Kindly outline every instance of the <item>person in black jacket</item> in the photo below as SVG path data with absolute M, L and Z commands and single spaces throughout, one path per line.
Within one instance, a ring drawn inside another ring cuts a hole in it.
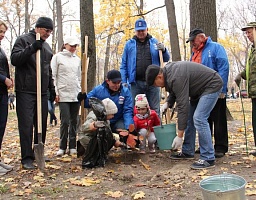
M 51 35 L 53 28 L 53 20 L 47 17 L 40 17 L 37 21 L 34 29 L 28 33 L 20 36 L 17 38 L 11 53 L 11 62 L 15 67 L 15 78 L 16 100 L 16 107 L 20 139 L 21 153 L 21 162 L 24 169 L 32 170 L 36 168 L 33 164 L 34 158 L 34 153 L 32 148 L 33 134 L 33 129 L 34 127 L 34 144 L 38 144 L 37 127 L 37 95 L 36 78 L 37 80 L 36 71 L 36 54 L 37 50 L 41 50 L 41 71 L 42 115 L 42 140 L 45 144 L 47 121 L 48 108 L 47 99 L 47 91 L 49 87 L 50 92 L 55 92 L 52 77 L 52 73 L 50 65 L 50 62 L 53 55 L 49 44 L 45 40 Z M 36 40 L 36 33 L 40 33 L 40 40 Z
M 10 78 L 9 67 L 6 55 L 0 45 L 0 160 L 1 158 L 1 148 L 4 134 L 6 126 L 8 113 L 8 89 L 13 87 L 13 80 Z M 7 26 L 3 21 L 0 21 L 0 42 L 4 37 L 8 27 Z M 7 173 L 8 171 L 12 169 L 12 167 L 8 165 L 8 166 L 1 162 L 0 163 L 0 173 L 3 174 Z

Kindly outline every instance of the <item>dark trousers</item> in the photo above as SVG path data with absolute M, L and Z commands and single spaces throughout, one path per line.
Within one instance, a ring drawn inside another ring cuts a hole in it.
M 34 140 L 34 144 L 38 144 L 38 140 L 37 119 L 37 98 L 36 94 L 32 94 L 16 92 L 16 107 L 18 122 L 19 134 L 20 138 L 21 154 L 21 163 L 23 164 L 34 161 L 34 154 L 32 146 L 33 138 Z M 48 109 L 47 99 L 47 95 L 42 95 L 42 139 L 43 143 L 45 143 L 46 135 L 47 119 Z
M 227 126 L 226 107 L 226 98 L 222 99 L 218 99 L 218 100 L 215 106 L 212 111 L 208 120 L 210 126 L 211 132 L 214 137 L 215 144 L 214 147 L 215 151 L 218 152 L 226 153 L 228 150 L 228 131 Z
M 255 147 L 256 145 L 256 98 L 252 98 L 252 124 L 254 137 Z
M 6 94 L 0 94 L 0 151 L 1 149 L 3 138 L 5 131 L 7 121 L 8 111 L 8 95 Z
M 57 120 L 56 116 L 55 115 L 55 108 L 54 101 L 52 101 L 48 100 L 48 111 L 50 115 L 50 124 L 54 123 L 53 122 L 53 120 Z
M 61 121 L 60 128 L 60 149 L 65 150 L 67 149 L 67 143 L 69 137 L 69 149 L 76 149 L 76 131 L 77 121 L 77 117 L 79 110 L 80 104 L 77 102 L 59 102 L 60 116 Z

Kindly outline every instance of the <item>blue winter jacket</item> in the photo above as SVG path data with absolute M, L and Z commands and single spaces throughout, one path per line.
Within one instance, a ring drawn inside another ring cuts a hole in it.
M 129 39 L 126 44 L 124 50 L 122 57 L 122 62 L 120 68 L 120 70 L 122 78 L 122 82 L 125 83 L 132 83 L 136 81 L 136 58 L 137 52 L 136 43 L 136 39 L 132 38 L 133 39 Z M 160 66 L 159 52 L 158 51 L 156 48 L 156 44 L 159 42 L 156 39 L 149 35 L 150 37 L 149 39 L 151 56 L 152 60 L 152 64 L 154 64 Z M 170 58 L 170 54 L 169 53 L 166 48 L 166 50 L 163 54 L 163 60 L 164 62 L 168 62 Z
M 133 103 L 131 94 L 128 88 L 121 85 L 121 87 L 120 92 L 116 93 L 115 95 L 111 95 L 108 88 L 107 89 L 107 84 L 105 80 L 102 84 L 95 87 L 87 94 L 87 98 L 84 102 L 84 107 L 86 108 L 90 108 L 89 103 L 89 98 L 91 97 L 95 97 L 101 100 L 108 98 L 112 100 L 116 105 L 118 109 L 118 111 L 110 121 L 111 125 L 117 122 L 118 120 L 122 119 L 124 120 L 125 128 L 128 129 L 130 124 L 134 124 L 133 119 Z M 124 99 L 121 105 L 119 99 L 120 96 L 124 97 Z
M 229 72 L 229 64 L 227 55 L 225 50 L 223 46 L 216 42 L 213 42 L 211 38 L 209 36 L 208 38 L 202 52 L 202 60 L 201 64 L 205 65 L 210 68 L 218 72 L 218 73 L 221 77 L 223 81 L 223 86 L 222 93 L 226 94 L 227 92 L 227 87 Z M 193 51 L 191 58 L 191 60 L 194 53 Z

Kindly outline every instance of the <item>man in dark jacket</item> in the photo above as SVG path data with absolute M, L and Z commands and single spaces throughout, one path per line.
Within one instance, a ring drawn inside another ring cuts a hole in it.
M 215 161 L 214 150 L 211 137 L 211 132 L 208 120 L 210 113 L 218 99 L 218 97 L 222 89 L 223 82 L 217 72 L 200 64 L 191 62 L 181 61 L 179 62 L 175 62 L 169 63 L 163 68 L 153 65 L 149 66 L 146 72 L 146 80 L 148 85 L 154 85 L 158 87 L 165 87 L 165 90 L 169 92 L 168 102 L 170 107 L 172 107 L 175 101 L 178 109 L 178 133 L 172 144 L 173 149 L 179 149 L 182 145 L 182 152 L 176 155 L 171 156 L 172 159 L 193 159 L 195 151 L 195 141 L 196 131 L 198 131 L 200 147 L 200 159 L 191 165 L 191 169 L 203 169 L 213 167 L 215 166 Z M 183 143 L 183 137 L 185 131 L 185 138 Z M 190 129 L 186 128 L 190 126 Z
M 53 23 L 51 19 L 47 17 L 40 17 L 37 21 L 34 29 L 28 33 L 18 37 L 13 47 L 11 54 L 11 62 L 15 67 L 15 77 L 16 99 L 16 108 L 18 120 L 18 125 L 20 138 L 21 152 L 21 162 L 24 169 L 32 170 L 36 168 L 33 164 L 34 154 L 32 147 L 33 135 L 33 129 L 34 127 L 34 144 L 38 144 L 37 127 L 37 95 L 36 78 L 37 80 L 36 71 L 36 54 L 37 50 L 41 50 L 41 70 L 42 114 L 42 140 L 45 144 L 47 121 L 48 106 L 47 103 L 47 91 L 48 87 L 53 93 L 54 89 L 52 78 L 50 63 L 52 56 L 52 51 L 48 43 L 45 42 L 52 32 L 53 28 Z M 36 40 L 36 33 L 40 33 L 40 40 Z

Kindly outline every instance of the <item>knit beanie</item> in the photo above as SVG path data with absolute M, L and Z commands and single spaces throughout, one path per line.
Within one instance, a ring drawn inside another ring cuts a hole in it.
M 135 100 L 135 104 L 136 108 L 147 108 L 149 107 L 148 102 L 148 101 L 145 94 L 138 94 L 137 96 L 136 94 Z
M 53 22 L 51 18 L 45 17 L 39 17 L 37 21 L 35 27 L 44 28 L 48 29 L 53 30 Z
M 116 104 L 110 99 L 108 98 L 103 99 L 102 101 L 104 105 L 106 110 L 106 114 L 108 115 L 112 114 L 116 114 L 118 111 Z

